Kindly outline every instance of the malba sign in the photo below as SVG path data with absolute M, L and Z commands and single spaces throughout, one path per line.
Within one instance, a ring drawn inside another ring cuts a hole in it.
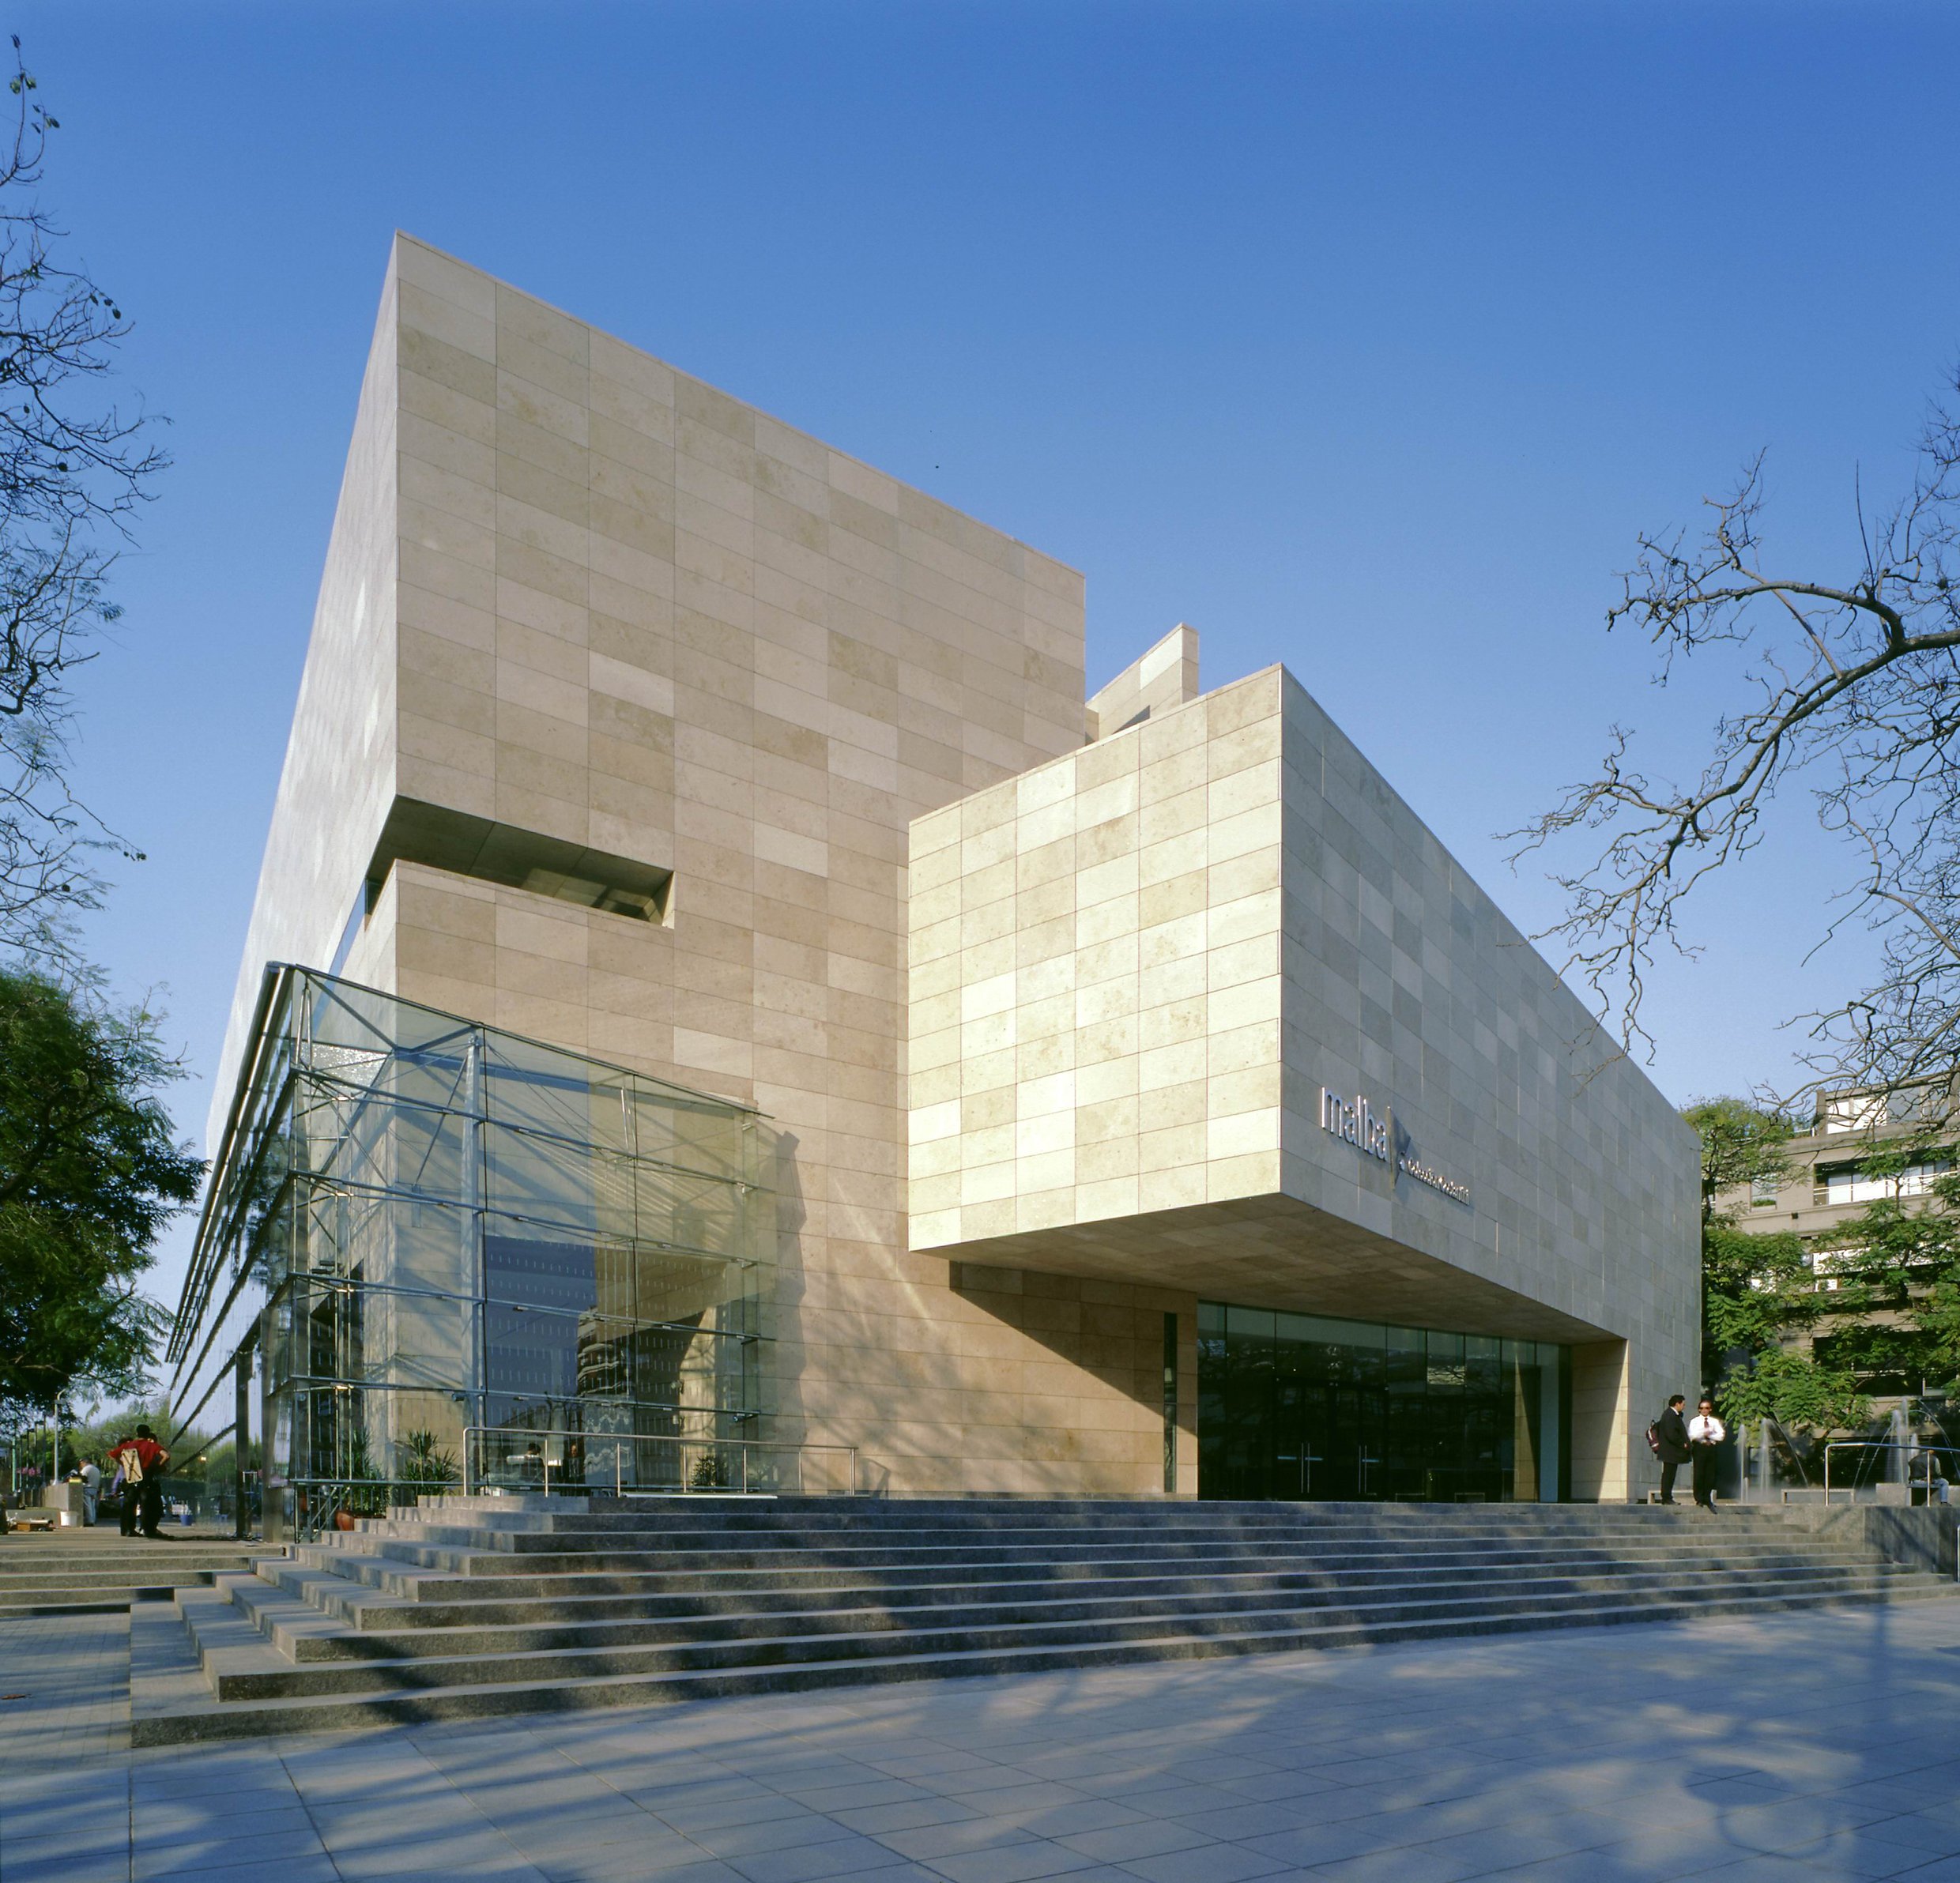
M 1327 1132 L 1385 1163 L 1392 1161 L 1389 1119 L 1376 1113 L 1366 1096 L 1358 1096 L 1351 1101 L 1327 1088 L 1322 1090 L 1322 1126 Z
M 1365 1094 L 1350 1099 L 1329 1088 L 1322 1088 L 1322 1127 L 1327 1132 L 1419 1183 L 1467 1207 L 1472 1207 L 1469 1188 L 1423 1163 L 1407 1141 L 1396 1144 L 1391 1113 L 1378 1113 Z

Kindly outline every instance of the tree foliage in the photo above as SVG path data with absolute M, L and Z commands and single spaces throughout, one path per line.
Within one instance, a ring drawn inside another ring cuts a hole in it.
M 1856 1373 L 1846 1368 L 1821 1364 L 1813 1357 L 1773 1347 L 1754 1355 L 1751 1365 L 1725 1376 L 1720 1390 L 1720 1410 L 1735 1425 L 1770 1418 L 1788 1430 L 1823 1433 L 1856 1429 L 1870 1418 L 1870 1402 L 1859 1390 Z
M 1695 1130 L 1701 1143 L 1702 1208 L 1705 1220 L 1714 1217 L 1718 1193 L 1767 1177 L 1780 1178 L 1786 1173 L 1786 1147 L 1795 1127 L 1786 1114 L 1744 1100 L 1725 1097 L 1693 1102 L 1682 1110 L 1684 1120 Z
M 1683 1112 L 1701 1139 L 1702 1173 L 1702 1347 L 1704 1375 L 1724 1417 L 1733 1422 L 1771 1417 L 1789 1428 L 1827 1431 L 1855 1423 L 1865 1414 L 1853 1373 L 1785 1344 L 1813 1331 L 1833 1309 L 1834 1297 L 1819 1294 L 1803 1239 L 1792 1233 L 1753 1233 L 1740 1226 L 1736 1211 L 1717 1207 L 1719 1194 L 1787 1171 L 1785 1147 L 1793 1129 L 1787 1115 L 1729 1097 L 1695 1102 Z
M 160 1049 L 155 1015 L 109 1011 L 81 990 L 31 972 L 0 972 L 0 1406 L 42 1412 L 80 1385 L 107 1395 L 138 1391 L 162 1316 L 138 1290 L 161 1229 L 195 1198 L 204 1165 L 176 1139 L 158 1094 L 177 1070 Z
M 0 940 L 43 949 L 55 944 L 50 917 L 95 904 L 100 885 L 94 860 L 115 842 L 70 793 L 67 766 L 74 670 L 94 657 L 100 631 L 119 616 L 105 584 L 134 512 L 168 461 L 151 439 L 150 423 L 116 406 L 103 386 L 128 325 L 117 302 L 61 250 L 65 234 L 36 198 L 50 137 L 59 124 L 39 103 L 37 82 L 21 62 L 15 37 L 11 141 L 0 130 Z
M 1865 1376 L 1890 1374 L 1943 1390 L 1960 1387 L 1960 1175 L 1936 1179 L 1925 1202 L 1883 1197 L 1834 1233 L 1830 1263 L 1838 1287 L 1831 1297 L 1834 1325 L 1822 1345 L 1831 1364 Z M 1899 1151 L 1864 1160 L 1867 1175 L 1894 1174 L 1912 1152 Z
M 1849 846 L 1834 920 L 1820 908 L 1820 932 L 1860 921 L 1878 934 L 1882 958 L 1874 983 L 1810 1015 L 1809 1089 L 1848 1085 L 1887 1089 L 1952 1072 L 1960 1047 L 1960 408 L 1951 401 L 1932 407 L 1909 488 L 1881 514 L 1856 503 L 1856 550 L 1835 573 L 1772 561 L 1762 532 L 1765 488 L 1759 457 L 1727 496 L 1708 501 L 1706 531 L 1645 534 L 1606 625 L 1644 633 L 1657 651 L 1656 680 L 1664 684 L 1683 662 L 1713 649 L 1734 657 L 1741 678 L 1713 729 L 1700 774 L 1687 784 L 1649 776 L 1635 762 L 1631 732 L 1615 726 L 1600 770 L 1517 836 L 1524 852 L 1565 837 L 1585 838 L 1591 859 L 1554 876 L 1567 895 L 1567 915 L 1551 931 L 1629 1047 L 1652 1045 L 1642 1018 L 1647 977 L 1657 949 L 1679 947 L 1683 906 L 1700 884 L 1759 843 L 1779 792 L 1807 788 L 1820 822 Z

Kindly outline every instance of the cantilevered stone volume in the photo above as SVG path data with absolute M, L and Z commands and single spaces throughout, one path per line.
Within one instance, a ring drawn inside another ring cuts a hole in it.
M 1697 1147 L 1660 1092 L 1603 1041 L 1583 1006 L 1283 668 L 1200 691 L 1197 633 L 1181 623 L 1091 696 L 1085 688 L 1083 578 L 1073 569 L 405 235 L 394 242 L 210 1120 L 216 1173 L 172 1350 L 180 1405 L 256 1353 L 270 1525 L 307 1529 L 418 1472 L 709 1487 L 847 1458 L 860 1488 L 899 1494 L 1623 1500 L 1645 1488 L 1648 1412 L 1696 1381 Z

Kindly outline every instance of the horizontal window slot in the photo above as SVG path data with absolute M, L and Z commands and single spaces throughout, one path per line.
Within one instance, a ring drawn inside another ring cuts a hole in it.
M 396 862 L 414 863 L 638 921 L 664 925 L 668 921 L 673 872 L 663 868 L 419 800 L 398 797 L 392 806 L 367 873 L 369 906 Z

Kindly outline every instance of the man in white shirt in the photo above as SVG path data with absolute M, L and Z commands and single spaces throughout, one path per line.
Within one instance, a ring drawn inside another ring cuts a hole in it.
M 1696 1505 L 1713 1513 L 1718 1449 L 1727 1436 L 1724 1424 L 1716 1414 L 1712 1400 L 1706 1396 L 1699 1401 L 1697 1414 L 1688 1421 L 1687 1429 L 1692 1460 L 1693 1494 Z
M 84 1483 L 85 1523 L 92 1526 L 96 1523 L 101 1476 L 100 1467 L 92 1459 L 85 1459 L 80 1467 Z

